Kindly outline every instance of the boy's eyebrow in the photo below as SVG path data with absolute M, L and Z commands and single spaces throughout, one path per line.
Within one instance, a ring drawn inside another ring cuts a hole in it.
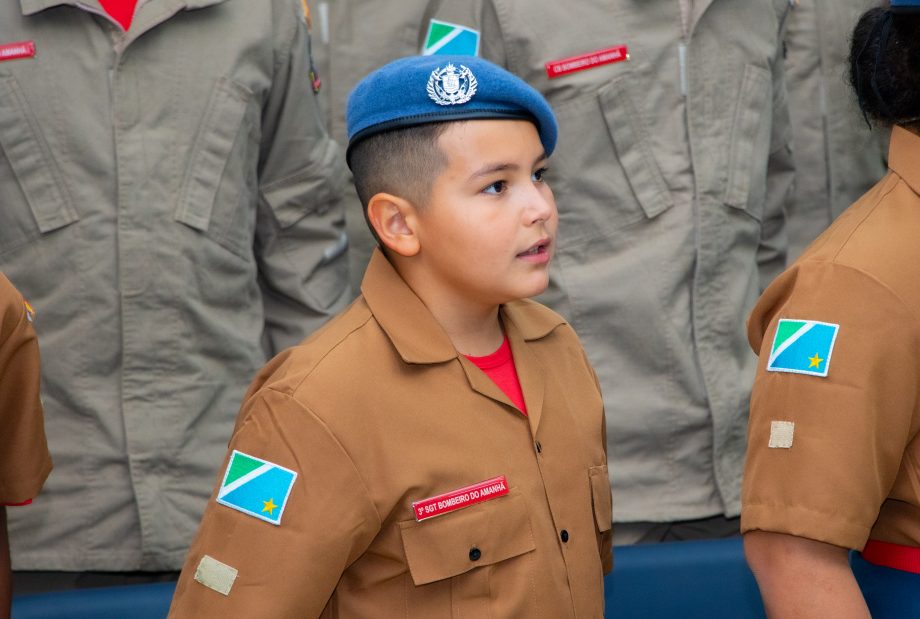
M 503 163 L 489 164 L 471 174 L 469 180 L 472 180 L 498 172 L 509 170 L 516 170 L 519 166 L 515 163 Z M 544 160 L 548 159 L 548 156 L 544 150 L 535 160 L 532 167 Z

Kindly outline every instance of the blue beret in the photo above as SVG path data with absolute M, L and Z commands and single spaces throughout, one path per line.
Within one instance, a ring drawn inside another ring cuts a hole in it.
M 541 94 L 521 79 L 489 61 L 473 56 L 408 56 L 389 63 L 371 73 L 356 85 L 349 97 L 347 109 L 348 154 L 355 144 L 368 137 L 385 131 L 431 123 L 477 119 L 526 119 L 535 124 L 547 155 L 553 152 L 557 139 L 557 125 L 551 107 Z

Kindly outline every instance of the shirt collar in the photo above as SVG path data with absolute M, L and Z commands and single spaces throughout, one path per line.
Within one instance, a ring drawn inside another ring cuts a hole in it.
M 20 0 L 22 14 L 26 16 L 33 15 L 49 8 L 68 5 L 86 9 L 101 14 L 105 13 L 98 0 Z M 187 9 L 196 9 L 220 3 L 227 0 L 139 0 L 138 5 L 153 3 L 175 6 L 175 11 Z
M 915 193 L 920 194 L 920 137 L 905 128 L 895 125 L 892 129 L 890 142 L 888 167 L 905 181 Z
M 379 249 L 375 249 L 361 285 L 361 290 L 366 303 L 402 358 L 406 363 L 425 364 L 442 363 L 458 357 L 458 353 L 446 333 L 424 304 L 405 282 Z M 530 341 L 544 338 L 557 327 L 566 322 L 562 317 L 539 304 L 529 300 L 520 300 L 503 305 L 500 311 L 507 331 L 517 330 L 525 341 Z

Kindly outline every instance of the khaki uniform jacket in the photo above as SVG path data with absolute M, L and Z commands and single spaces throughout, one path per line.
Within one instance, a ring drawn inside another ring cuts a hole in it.
M 94 0 L 23 0 L 0 4 L 0 43 L 35 42 L 35 57 L 0 61 L 0 267 L 41 311 L 40 335 L 44 361 L 43 384 L 49 443 L 58 469 L 27 514 L 12 513 L 10 523 L 14 569 L 92 570 L 179 569 L 197 524 L 246 386 L 270 354 L 301 339 L 341 307 L 347 295 L 342 213 L 336 199 L 344 177 L 341 153 L 325 133 L 309 82 L 308 40 L 298 0 L 149 0 L 140 2 L 130 32 L 122 33 Z
M 524 0 L 449 0 L 431 2 L 432 17 L 481 31 L 481 55 L 502 64 L 540 90 L 552 104 L 559 122 L 560 138 L 546 177 L 556 196 L 561 220 L 550 288 L 541 300 L 568 319 L 577 332 L 600 379 L 607 415 L 610 464 L 617 521 L 669 521 L 738 513 L 749 391 L 756 361 L 746 344 L 744 321 L 763 285 L 784 268 L 784 205 L 793 179 L 780 40 L 788 1 L 660 0 L 565 3 Z M 628 46 L 629 59 L 549 79 L 544 64 L 620 45 Z
M 869 129 L 860 112 L 848 80 L 848 54 L 853 29 L 861 12 L 879 3 L 869 0 L 798 0 L 788 20 L 785 61 L 796 168 L 794 198 L 789 208 L 787 226 L 789 241 L 788 259 L 790 263 L 840 214 L 878 181 L 885 173 L 884 150 L 888 131 L 880 128 Z
M 742 529 L 779 532 L 861 550 L 868 539 L 920 547 L 920 288 L 916 285 L 920 274 L 920 137 L 896 126 L 892 133 L 888 175 L 847 211 L 763 295 L 752 314 L 749 326 L 751 344 L 762 356 L 752 396 L 749 448 L 744 481 Z M 813 320 L 839 325 L 831 353 L 813 358 L 826 377 L 766 371 L 779 319 Z
M 349 94 L 358 81 L 377 68 L 395 59 L 418 53 L 418 32 L 428 0 L 328 0 L 319 2 L 310 2 L 313 18 L 312 40 L 313 56 L 322 81 L 320 100 L 326 114 L 327 126 L 334 139 L 344 147 L 347 143 L 346 109 Z M 377 245 L 366 223 L 363 207 L 352 183 L 348 183 L 343 195 L 349 244 L 350 277 L 354 296 L 360 295 L 360 285 L 372 252 Z
M 45 437 L 42 406 L 39 395 L 40 385 L 40 368 L 39 349 L 32 323 L 32 313 L 27 308 L 23 298 L 4 275 L 0 272 L 0 508 L 5 504 L 18 504 L 35 498 L 52 468 Z
M 573 331 L 558 315 L 531 301 L 512 302 L 500 310 L 519 374 L 529 417 L 524 417 L 490 379 L 457 351 L 429 312 L 380 253 L 374 254 L 362 287 L 363 296 L 326 328 L 269 364 L 251 388 L 229 447 L 296 471 L 297 476 L 278 527 L 211 501 L 180 578 L 170 616 L 176 618 L 400 617 L 432 619 L 454 617 L 603 617 L 603 571 L 611 568 L 609 487 L 606 480 L 603 410 L 596 380 Z M 418 522 L 411 503 L 503 475 L 507 478 L 509 494 Z M 214 579 L 196 571 L 205 554 L 239 571 L 228 596 L 195 581 Z

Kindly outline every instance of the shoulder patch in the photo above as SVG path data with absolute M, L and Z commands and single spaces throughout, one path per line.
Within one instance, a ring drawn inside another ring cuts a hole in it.
M 216 499 L 218 503 L 275 525 L 279 525 L 297 473 L 282 466 L 233 450 Z
M 767 371 L 796 373 L 823 377 L 827 376 L 839 328 L 836 324 L 805 320 L 780 319 L 777 326 L 767 366 Z
M 474 29 L 464 26 L 432 19 L 430 23 L 422 50 L 422 55 L 461 55 L 478 56 L 480 39 L 480 33 Z

